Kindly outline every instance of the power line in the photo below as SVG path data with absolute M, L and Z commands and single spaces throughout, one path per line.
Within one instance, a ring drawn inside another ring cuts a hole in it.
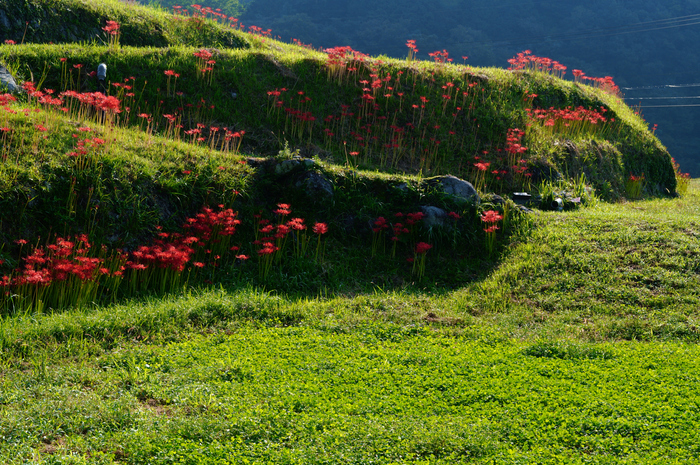
M 700 104 L 689 104 L 687 105 L 654 105 L 644 106 L 640 107 L 644 110 L 644 109 L 655 108 L 668 108 L 689 107 L 700 107 Z
M 536 43 L 553 40 L 573 40 L 627 34 L 637 32 L 644 32 L 679 27 L 690 26 L 700 24 L 700 14 L 690 15 L 637 23 L 626 25 L 607 28 L 598 28 L 580 32 L 570 33 L 551 34 L 542 36 L 516 38 L 499 41 L 465 42 L 465 45 L 510 45 L 519 43 L 526 44 Z M 641 26 L 647 27 L 642 29 L 633 29 Z
M 682 99 L 696 99 L 700 98 L 700 96 L 681 96 L 679 97 L 632 97 L 624 98 L 623 100 L 661 100 Z
M 671 84 L 667 84 L 651 86 L 629 87 L 622 87 L 621 90 L 645 90 L 649 89 L 668 88 L 681 88 L 700 87 L 700 83 L 694 83 L 692 84 L 677 84 L 679 85 Z

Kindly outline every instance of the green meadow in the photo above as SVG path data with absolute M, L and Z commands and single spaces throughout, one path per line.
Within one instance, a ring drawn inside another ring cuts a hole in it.
M 268 32 L 200 11 L 188 15 L 108 1 L 92 6 L 76 0 L 0 2 L 0 9 L 14 18 L 0 57 L 24 91 L 0 94 L 0 458 L 2 464 L 114 464 L 327 463 L 682 464 L 699 462 L 700 184 L 685 177 L 644 120 L 620 100 L 608 81 L 567 81 L 537 58 L 524 55 L 519 69 L 473 68 L 444 61 L 367 57 L 350 50 L 321 50 L 274 41 Z M 465 199 L 440 186 L 447 174 L 473 183 L 476 195 Z M 107 63 L 105 89 L 89 72 Z M 516 202 L 514 192 L 528 192 L 529 200 Z M 55 25 L 38 29 L 29 19 Z

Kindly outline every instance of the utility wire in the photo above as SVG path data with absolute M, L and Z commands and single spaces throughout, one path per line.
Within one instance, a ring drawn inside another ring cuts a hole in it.
M 644 32 L 678 27 L 689 26 L 700 24 L 700 14 L 690 15 L 637 23 L 626 25 L 607 28 L 599 28 L 573 33 L 547 34 L 543 36 L 515 38 L 499 41 L 466 42 L 465 45 L 512 45 L 521 43 L 526 44 L 536 43 L 553 40 L 573 40 L 627 34 L 637 32 Z M 641 29 L 634 28 L 645 27 Z
M 700 83 L 694 83 L 692 84 L 677 84 L 679 85 L 668 84 L 652 86 L 630 87 L 622 87 L 621 90 L 642 90 L 662 88 L 681 88 L 700 87 Z
M 640 107 L 644 110 L 644 109 L 653 108 L 668 108 L 689 107 L 700 107 L 700 104 L 689 104 L 687 105 L 654 105 L 644 106 Z
M 624 98 L 623 100 L 661 100 L 682 99 L 696 99 L 700 98 L 700 96 L 682 96 L 680 97 L 632 97 Z

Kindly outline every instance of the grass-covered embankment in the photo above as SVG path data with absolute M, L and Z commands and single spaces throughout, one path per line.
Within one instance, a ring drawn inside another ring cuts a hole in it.
M 544 71 L 508 71 L 404 60 L 377 60 L 348 52 L 333 63 L 326 54 L 234 31 L 250 47 L 234 49 L 204 41 L 194 27 L 192 41 L 150 45 L 147 37 L 127 42 L 132 18 L 119 2 L 95 3 L 99 19 L 123 22 L 122 44 L 0 45 L 8 65 L 24 82 L 35 81 L 17 101 L 1 96 L 0 211 L 0 304 L 0 462 L 5 463 L 535 463 L 686 463 L 698 460 L 697 350 L 699 307 L 698 186 L 694 182 L 683 196 L 596 205 L 597 198 L 675 193 L 677 180 L 669 156 L 638 115 L 601 89 L 559 79 Z M 523 188 L 544 200 L 569 194 L 565 212 L 521 213 L 506 195 Z M 439 190 L 426 174 L 453 173 L 475 183 L 483 202 L 464 202 Z M 98 83 L 85 73 L 102 62 L 108 64 L 111 98 L 94 95 Z M 446 216 L 431 226 L 415 215 L 424 207 L 439 207 Z M 195 23 L 156 11 L 156 20 Z M 296 149 L 315 160 L 293 159 Z
M 539 214 L 531 231 L 510 246 L 497 269 L 466 288 L 446 293 L 430 290 L 398 293 L 377 291 L 352 297 L 295 298 L 243 289 L 196 291 L 189 295 L 58 314 L 6 317 L 1 324 L 3 356 L 3 462 L 20 463 L 33 456 L 36 463 L 71 460 L 95 463 L 169 463 L 176 458 L 216 463 L 241 460 L 304 463 L 348 462 L 353 463 L 493 463 L 685 463 L 697 460 L 697 368 L 698 250 L 692 235 L 698 232 L 698 188 L 695 182 L 685 198 L 598 206 L 576 212 Z M 591 243 L 607 252 L 602 256 L 591 255 Z

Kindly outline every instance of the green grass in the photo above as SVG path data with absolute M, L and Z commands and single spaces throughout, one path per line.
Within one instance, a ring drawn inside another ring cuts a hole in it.
M 214 290 L 49 315 L 30 314 L 4 318 L 0 324 L 2 356 L 2 461 L 6 463 L 197 463 L 255 462 L 298 463 L 687 463 L 697 460 L 697 355 L 698 282 L 697 247 L 692 236 L 698 232 L 698 184 L 693 182 L 686 198 L 604 204 L 574 212 L 538 214 L 527 235 L 515 237 L 496 268 L 465 288 L 447 292 L 429 285 L 422 290 L 378 291 L 349 296 L 301 298 L 246 289 Z
M 4 371 L 0 458 L 6 463 L 212 463 L 455 463 L 688 463 L 698 459 L 697 438 L 697 347 L 674 343 L 604 344 L 517 342 L 486 334 L 479 338 L 456 337 L 425 327 L 376 322 L 341 331 L 310 326 L 278 327 L 244 326 L 162 345 L 126 342 L 104 355 L 82 348 L 79 358 L 63 358 L 45 353 Z
M 120 47 L 91 42 L 67 45 L 60 37 L 34 35 L 22 46 L 0 45 L 4 60 L 20 79 L 42 81 L 42 88 L 96 90 L 94 80 L 78 78 L 72 65 L 107 63 L 112 83 L 134 76 L 134 97 L 112 88 L 132 108 L 112 127 L 98 117 L 42 110 L 24 97 L 8 111 L 0 109 L 0 126 L 12 128 L 3 134 L 0 170 L 0 278 L 20 267 L 30 247 L 52 243 L 56 236 L 88 233 L 97 246 L 132 251 L 164 231 L 175 232 L 205 205 L 233 207 L 242 221 L 231 241 L 241 249 L 199 271 L 190 265 L 172 292 L 119 290 L 74 308 L 32 308 L 10 293 L 0 298 L 0 459 L 1 463 L 164 463 L 690 463 L 698 461 L 697 342 L 700 337 L 700 184 L 693 180 L 681 197 L 671 197 L 676 185 L 670 157 L 640 118 L 616 96 L 546 75 L 387 59 L 358 63 L 358 75 L 341 83 L 327 77 L 324 53 L 230 30 L 210 22 L 192 31 L 163 11 L 127 8 L 115 1 L 85 4 L 67 0 L 56 4 L 66 19 L 84 22 L 87 33 L 112 18 L 123 23 Z M 371 73 L 390 78 L 405 92 L 402 103 L 378 95 L 379 111 L 367 134 L 391 134 L 381 116 L 392 115 L 398 124 L 421 120 L 427 135 L 446 141 L 423 158 L 360 146 L 349 134 L 361 124 L 335 124 L 347 143 L 323 135 L 321 120 L 362 98 L 357 80 Z M 255 214 L 275 222 L 278 203 L 291 203 L 292 215 L 329 225 L 318 257 L 312 233 L 306 255 L 295 259 L 290 246 L 267 274 L 259 271 Z M 480 205 L 462 202 L 432 187 L 428 174 L 449 173 L 476 181 L 475 157 L 499 167 L 509 128 L 525 127 L 526 163 L 532 179 L 485 174 Z M 604 108 L 618 121 L 572 133 L 525 125 L 526 92 L 537 106 Z M 373 224 L 380 215 L 396 224 L 396 213 L 416 212 L 426 205 L 461 215 L 442 226 L 417 225 L 393 250 L 388 231 L 373 252 Z M 246 132 L 240 153 L 211 143 L 170 136 L 162 115 L 179 111 L 185 130 L 201 124 Z M 268 91 L 285 87 L 294 102 L 302 90 L 317 121 L 312 132 L 275 113 Z M 526 188 L 540 197 L 538 207 L 563 196 L 565 211 L 523 213 L 492 195 Z M 440 101 L 445 83 L 476 89 L 472 108 L 455 118 Z M 499 228 L 495 253 L 488 254 L 480 214 L 491 208 L 508 215 Z M 196 77 L 195 50 L 211 48 L 217 61 L 211 84 Z M 629 173 L 646 175 L 642 200 L 606 203 L 599 200 L 621 198 Z M 432 244 L 422 279 L 408 261 L 418 240 Z M 303 182 L 308 175 L 321 176 L 332 184 L 332 198 L 310 191 Z M 84 158 L 71 157 L 79 138 L 105 139 Z M 19 7 L 47 20 L 49 2 L 30 1 Z M 182 96 L 165 95 L 168 68 L 182 74 L 176 85 Z M 433 100 L 425 111 L 400 109 L 422 98 Z M 314 159 L 309 165 L 291 160 L 296 153 Z M 154 118 L 147 131 L 142 111 Z M 248 261 L 233 258 L 238 252 L 253 256 Z M 69 58 L 62 78 L 60 58 Z

